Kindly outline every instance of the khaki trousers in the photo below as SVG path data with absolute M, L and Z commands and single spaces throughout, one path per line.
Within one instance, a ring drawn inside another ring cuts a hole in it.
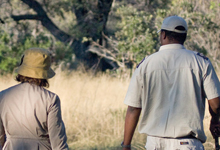
M 170 138 L 164 138 L 149 136 L 147 136 L 146 150 L 204 150 L 204 148 L 202 144 L 198 139 L 190 138 L 191 139 L 185 138 L 172 139 Z

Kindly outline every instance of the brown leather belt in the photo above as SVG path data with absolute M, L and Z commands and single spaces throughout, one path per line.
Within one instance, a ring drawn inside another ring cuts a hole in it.
M 183 138 L 188 139 L 198 139 L 192 135 L 188 135 L 186 136 L 173 138 L 171 137 L 165 137 L 163 138 L 172 139 L 185 139 Z
M 188 136 L 179 137 L 175 138 L 178 139 L 182 138 L 191 139 L 189 138 L 197 139 L 197 138 L 191 135 L 186 135 Z

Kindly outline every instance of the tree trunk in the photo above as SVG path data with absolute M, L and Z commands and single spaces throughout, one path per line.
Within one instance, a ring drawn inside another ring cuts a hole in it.
M 80 32 L 88 38 L 92 38 L 93 41 L 97 41 L 101 46 L 103 43 L 103 36 L 102 36 L 106 29 L 106 25 L 109 13 L 110 12 L 113 0 L 98 0 L 95 10 L 88 10 L 83 4 L 82 0 L 77 0 L 77 5 L 74 5 L 74 11 L 76 15 L 77 21 L 77 26 Z M 116 68 L 114 67 L 118 65 L 112 65 L 112 62 L 107 59 L 103 58 L 101 58 L 95 54 L 87 51 L 90 45 L 91 44 L 88 42 L 83 43 L 82 44 L 80 39 L 80 43 L 76 42 L 73 43 L 75 51 L 76 56 L 80 56 L 84 58 L 83 59 L 89 66 L 90 67 L 95 68 L 93 67 L 99 68 L 102 70 Z
M 24 20 L 37 20 L 41 21 L 41 23 L 55 38 L 62 42 L 66 44 L 71 44 L 70 46 L 72 47 L 73 51 L 77 58 L 78 59 L 84 61 L 89 68 L 99 68 L 102 70 L 108 69 L 112 69 L 113 67 L 109 61 L 109 60 L 101 58 L 96 54 L 87 51 L 90 45 L 90 42 L 82 42 L 82 38 L 78 39 L 76 39 L 72 36 L 66 33 L 56 26 L 48 16 L 47 14 L 40 3 L 35 0 L 20 0 L 26 4 L 36 12 L 36 15 L 29 14 L 16 16 L 17 15 L 13 15 L 11 16 L 15 21 Z M 95 41 L 98 41 L 101 46 L 103 42 L 102 33 L 105 32 L 105 28 L 113 0 L 98 0 L 95 10 L 89 10 L 85 7 L 82 6 L 84 6 L 82 1 L 81 0 L 77 0 L 77 5 L 75 5 L 74 9 L 77 20 L 77 27 L 79 30 L 85 37 L 90 38 Z

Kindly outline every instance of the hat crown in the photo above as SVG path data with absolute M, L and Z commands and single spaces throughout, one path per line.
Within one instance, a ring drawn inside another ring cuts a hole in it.
M 51 64 L 51 62 L 50 53 L 47 51 L 43 49 L 38 49 L 34 48 L 36 49 L 29 49 L 26 51 L 25 51 L 23 59 L 22 65 L 26 65 L 27 67 L 36 68 L 42 68 L 46 69 L 50 68 Z
M 166 18 L 165 18 L 162 24 L 161 29 L 162 29 L 175 32 L 180 33 L 187 33 L 188 28 L 187 25 L 186 21 L 181 17 L 177 16 L 171 16 Z M 175 28 L 179 26 L 181 26 L 185 28 L 185 30 L 179 30 Z

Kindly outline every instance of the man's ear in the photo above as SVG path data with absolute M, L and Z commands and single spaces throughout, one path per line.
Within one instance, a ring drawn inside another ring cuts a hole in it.
M 162 39 L 166 39 L 166 36 L 165 31 L 163 31 L 161 32 L 162 36 Z

